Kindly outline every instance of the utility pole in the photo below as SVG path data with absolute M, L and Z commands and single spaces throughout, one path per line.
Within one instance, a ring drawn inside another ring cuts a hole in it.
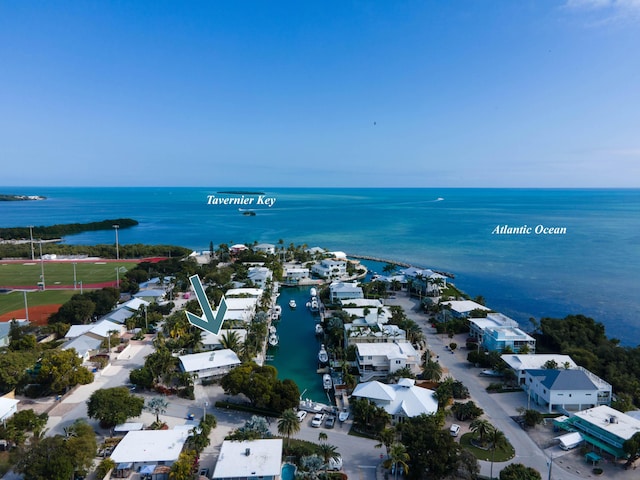
M 45 281 L 44 270 L 44 266 L 42 250 L 42 241 L 40 238 L 39 242 L 40 252 L 41 273 L 41 279 L 42 291 L 46 290 Z
M 33 240 L 33 225 L 31 225 L 29 226 L 30 232 L 30 236 L 31 254 L 31 258 L 33 262 L 35 260 L 35 256 Z

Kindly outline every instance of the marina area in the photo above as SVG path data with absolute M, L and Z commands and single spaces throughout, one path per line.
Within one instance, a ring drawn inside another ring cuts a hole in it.
M 321 346 L 321 341 L 316 334 L 315 326 L 319 320 L 319 316 L 314 314 L 305 306 L 309 299 L 309 286 L 304 287 L 282 287 L 277 301 L 278 305 L 283 306 L 280 320 L 274 324 L 277 328 L 279 342 L 276 348 L 269 347 L 267 351 L 267 363 L 275 367 L 278 371 L 278 379 L 292 379 L 298 385 L 301 395 L 301 400 L 307 400 L 332 405 L 332 392 L 327 393 L 323 387 L 322 374 L 318 373 L 319 366 L 318 353 Z M 287 306 L 292 299 L 298 307 L 294 309 Z

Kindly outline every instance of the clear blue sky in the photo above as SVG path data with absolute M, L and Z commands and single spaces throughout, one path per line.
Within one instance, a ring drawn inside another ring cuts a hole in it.
M 7 0 L 0 2 L 0 186 L 66 185 L 241 186 L 572 187 L 640 187 L 640 0 L 312 1 L 33 1 Z

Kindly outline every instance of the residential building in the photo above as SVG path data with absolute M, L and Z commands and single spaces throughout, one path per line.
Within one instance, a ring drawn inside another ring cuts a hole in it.
M 535 339 L 517 327 L 499 327 L 495 328 L 488 328 L 484 331 L 481 344 L 485 350 L 502 352 L 506 350 L 517 353 L 526 347 L 527 353 L 535 353 L 536 341 Z
M 244 480 L 249 479 L 276 480 L 280 479 L 283 441 L 279 439 L 261 439 L 248 441 L 233 441 L 225 440 L 222 444 L 212 478 L 216 480 Z
M 91 356 L 99 352 L 103 340 L 89 335 L 84 334 L 74 338 L 70 339 L 61 346 L 61 350 L 67 350 L 74 349 L 79 357 L 85 362 L 88 362 Z
M 65 339 L 71 339 L 76 338 L 82 335 L 86 335 L 98 339 L 103 340 L 114 334 L 121 335 L 125 333 L 126 327 L 120 324 L 106 320 L 101 320 L 93 324 L 83 325 L 72 325 L 65 336 Z
M 118 466 L 119 470 L 136 471 L 142 467 L 171 466 L 178 458 L 190 433 L 183 429 L 173 429 L 171 430 L 143 430 L 129 431 L 112 451 L 111 458 Z
M 6 396 L 4 397 L 0 397 L 0 424 L 6 421 L 14 415 L 17 411 L 17 405 L 19 404 L 19 400 Z
M 517 327 L 519 326 L 518 322 L 501 313 L 495 312 L 490 312 L 486 317 L 478 318 L 469 318 L 469 325 L 470 331 L 468 336 L 476 338 L 481 343 L 484 335 L 484 331 L 488 329 L 496 329 L 508 327 Z
M 518 382 L 521 386 L 525 384 L 525 374 L 526 370 L 532 370 L 541 369 L 551 364 L 557 368 L 568 369 L 574 369 L 579 367 L 570 356 L 557 354 L 525 354 L 511 353 L 501 355 L 502 360 L 506 362 L 509 367 L 515 372 L 518 378 Z
M 534 369 L 525 371 L 525 389 L 531 402 L 547 407 L 549 413 L 556 411 L 564 412 L 581 410 L 611 403 L 612 386 L 584 369 Z
M 12 321 L 4 321 L 0 323 L 0 348 L 8 346 L 10 342 L 10 335 L 11 325 Z M 25 320 L 15 320 L 18 326 L 25 326 L 30 323 Z
M 399 341 L 406 341 L 406 332 L 395 325 L 375 324 L 371 324 L 360 322 L 352 322 L 344 325 L 345 336 L 344 343 L 347 347 L 359 343 L 385 343 Z
M 261 243 L 259 244 L 258 244 L 253 247 L 254 251 L 258 252 L 272 255 L 275 254 L 276 250 L 276 246 L 272 244 L 266 243 Z
M 310 269 L 295 265 L 285 265 L 283 271 L 283 283 L 291 285 L 294 285 L 308 281 L 310 278 Z
M 226 329 L 220 331 L 217 335 L 207 331 L 203 331 L 201 337 L 201 342 L 203 346 L 203 350 L 207 351 L 223 349 L 222 338 L 224 336 L 229 336 L 230 334 L 234 334 L 237 336 L 240 343 L 244 343 L 247 335 L 247 329 Z
M 453 317 L 458 318 L 468 318 L 473 310 L 480 310 L 488 312 L 492 309 L 473 301 L 469 300 L 462 300 L 460 301 L 451 301 L 441 302 L 441 305 L 449 311 Z
M 375 381 L 366 382 L 358 384 L 352 393 L 352 397 L 366 398 L 379 407 L 383 407 L 388 414 L 391 415 L 393 425 L 400 423 L 406 419 L 425 414 L 429 415 L 436 413 L 438 407 L 438 403 L 434 395 L 434 391 L 420 387 L 415 385 L 415 380 L 407 378 L 401 378 L 397 384 L 388 385 Z
M 360 299 L 364 298 L 363 289 L 355 282 L 332 282 L 329 287 L 330 293 L 330 299 L 331 303 L 335 303 L 346 300 L 355 299 Z
M 273 275 L 272 271 L 266 267 L 250 267 L 248 270 L 248 279 L 255 285 L 263 289 L 265 288 L 268 282 L 272 279 Z
M 418 367 L 420 359 L 418 353 L 410 343 L 405 341 L 397 341 L 392 343 L 356 343 L 356 361 L 361 381 L 367 381 L 373 378 L 383 378 L 392 373 L 405 367 L 413 369 Z
M 312 273 L 313 273 L 322 278 L 330 279 L 341 278 L 345 277 L 347 274 L 347 259 L 329 258 L 325 258 L 312 266 Z
M 180 367 L 183 372 L 197 374 L 197 379 L 201 379 L 211 377 L 223 375 L 227 373 L 234 367 L 242 363 L 236 353 L 229 349 L 219 350 L 179 356 Z
M 640 431 L 640 421 L 608 406 L 604 405 L 577 412 L 571 417 L 562 416 L 554 419 L 554 426 L 568 431 L 576 431 L 580 432 L 585 441 L 600 450 L 608 453 L 617 458 L 628 458 L 622 447 L 624 442 Z
M 356 318 L 370 325 L 385 324 L 391 319 L 392 315 L 390 308 L 381 306 L 377 307 L 368 307 L 360 307 L 350 308 L 352 307 L 343 308 L 343 311 L 353 318 Z M 343 303 L 350 302 L 350 299 L 342 302 Z

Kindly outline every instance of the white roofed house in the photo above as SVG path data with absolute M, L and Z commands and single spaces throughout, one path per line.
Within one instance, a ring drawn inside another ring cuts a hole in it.
M 236 366 L 242 364 L 236 353 L 229 349 L 219 350 L 179 356 L 180 367 L 182 371 L 197 375 L 197 379 L 219 376 L 224 375 Z
M 310 272 L 308 268 L 306 268 L 294 265 L 285 265 L 283 269 L 283 283 L 291 285 L 295 285 L 310 279 Z
M 10 334 L 12 321 L 4 321 L 0 323 L 0 347 L 4 347 L 9 345 L 10 341 Z M 14 320 L 19 327 L 28 326 L 29 322 L 25 320 Z
M 533 370 L 545 368 L 552 364 L 554 368 L 571 369 L 576 369 L 578 366 L 569 355 L 553 354 L 525 354 L 511 353 L 501 355 L 501 359 L 516 373 L 520 385 L 525 385 L 525 376 L 526 370 Z
M 319 263 L 312 265 L 312 273 L 314 273 L 320 277 L 329 279 L 336 278 L 341 278 L 347 276 L 347 260 L 343 258 L 324 258 Z
M 468 318 L 470 331 L 469 336 L 477 339 L 481 343 L 484 335 L 484 331 L 490 328 L 515 327 L 519 326 L 518 322 L 501 313 L 491 312 L 484 317 L 478 318 Z
M 335 303 L 341 301 L 353 299 L 361 299 L 365 297 L 362 288 L 355 282 L 332 282 L 329 287 L 330 291 L 330 302 Z
M 475 310 L 481 310 L 485 311 L 490 312 L 491 309 L 485 306 L 470 300 L 463 300 L 459 301 L 451 301 L 441 302 L 441 305 L 451 312 L 452 315 L 457 318 L 468 318 L 471 313 Z
M 173 429 L 171 430 L 141 430 L 129 431 L 114 449 L 110 458 L 118 465 L 117 470 L 128 471 L 135 471 L 142 467 L 159 465 L 170 466 L 178 459 L 190 434 L 186 429 Z
M 525 371 L 525 389 L 531 401 L 548 408 L 550 413 L 556 410 L 564 413 L 581 410 L 611 403 L 612 386 L 587 370 L 582 368 L 577 369 L 531 369 Z
M 360 381 L 367 381 L 373 378 L 383 378 L 392 373 L 400 369 L 407 367 L 413 369 L 417 369 L 420 361 L 419 354 L 409 342 L 403 341 L 396 341 L 392 343 L 356 343 L 356 361 L 360 377 Z
M 272 271 L 266 267 L 250 267 L 248 270 L 248 279 L 255 285 L 261 288 L 265 288 L 266 284 L 272 279 L 273 275 Z
M 365 323 L 353 322 L 344 325 L 345 337 L 345 344 L 347 347 L 358 343 L 383 343 L 401 341 L 406 341 L 406 332 L 395 325 L 383 325 L 385 324 L 370 325 Z
M 233 441 L 225 440 L 222 444 L 215 468 L 211 478 L 218 480 L 245 480 L 249 479 L 278 480 L 281 474 L 282 450 L 283 443 L 282 439 L 261 439 L 246 441 Z
M 274 244 L 265 243 L 261 243 L 259 244 L 258 244 L 253 247 L 254 251 L 267 254 L 271 254 L 271 255 L 275 254 L 276 248 Z
M 17 411 L 17 405 L 19 404 L 19 400 L 12 398 L 4 397 L 0 397 L 0 423 L 4 422 L 14 415 Z
M 488 351 L 494 351 L 503 352 L 506 350 L 517 353 L 524 349 L 531 353 L 535 353 L 536 344 L 536 340 L 518 327 L 506 327 L 490 327 L 485 329 L 483 335 L 481 345 Z
M 98 353 L 103 340 L 87 335 L 80 335 L 80 336 L 70 339 L 61 346 L 61 350 L 65 350 L 74 349 L 79 357 L 85 362 L 88 362 L 92 355 Z
M 247 329 L 222 329 L 217 335 L 207 331 L 202 331 L 201 342 L 204 351 L 218 350 L 223 349 L 223 336 L 229 337 L 231 335 L 235 335 L 240 343 L 244 343 L 247 335 Z
M 366 398 L 377 406 L 382 408 L 391 415 L 392 423 L 396 424 L 403 421 L 404 419 L 418 416 L 422 414 L 434 414 L 438 408 L 438 403 L 432 390 L 426 389 L 415 385 L 415 380 L 406 378 L 402 378 L 395 384 L 390 385 L 381 383 L 377 381 L 364 382 L 357 385 L 352 394 L 353 397 Z

